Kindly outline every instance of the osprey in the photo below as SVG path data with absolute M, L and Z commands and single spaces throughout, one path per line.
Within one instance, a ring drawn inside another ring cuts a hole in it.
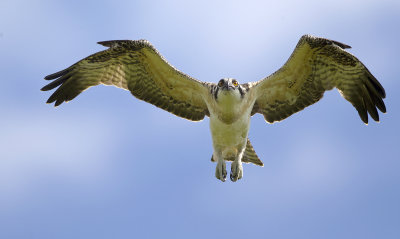
M 217 163 L 215 175 L 220 181 L 226 181 L 226 161 L 232 161 L 231 166 L 230 179 L 235 182 L 243 176 L 242 162 L 264 166 L 255 152 L 248 138 L 250 119 L 256 113 L 262 114 L 268 123 L 280 121 L 320 100 L 325 92 L 336 87 L 344 98 L 354 106 L 363 122 L 368 124 L 368 113 L 375 121 L 379 121 L 378 109 L 385 114 L 386 110 L 384 102 L 385 90 L 365 66 L 356 57 L 344 50 L 351 47 L 333 40 L 304 35 L 299 41 L 294 51 L 288 60 L 278 71 L 259 81 L 241 84 L 236 79 L 228 78 L 221 79 L 217 84 L 199 81 L 181 72 L 168 63 L 147 40 L 119 40 L 98 42 L 108 49 L 86 57 L 66 69 L 45 77 L 46 80 L 54 80 L 40 90 L 46 91 L 59 87 L 50 97 L 46 103 L 53 103 L 57 106 L 74 98 L 89 87 L 101 84 L 112 85 L 130 91 L 136 98 L 145 101 L 183 118 L 193 121 L 200 121 L 207 115 L 210 119 L 210 127 L 213 144 L 213 152 L 211 160 Z

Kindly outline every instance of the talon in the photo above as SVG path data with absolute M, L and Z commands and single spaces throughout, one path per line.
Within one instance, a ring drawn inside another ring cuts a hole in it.
M 226 164 L 224 160 L 220 161 L 218 161 L 216 168 L 215 174 L 216 178 L 222 181 L 223 182 L 227 181 L 226 180 L 227 173 L 226 168 Z
M 242 178 L 243 174 L 243 172 L 242 163 L 237 161 L 233 161 L 235 162 L 232 162 L 231 169 L 230 178 L 232 182 L 236 182 L 237 180 Z
M 235 182 L 236 181 L 238 180 L 236 179 L 235 178 L 232 173 L 231 171 L 230 176 L 231 181 Z

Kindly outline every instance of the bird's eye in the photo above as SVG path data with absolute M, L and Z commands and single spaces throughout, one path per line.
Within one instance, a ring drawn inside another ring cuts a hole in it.
M 224 85 L 224 81 L 222 80 L 220 80 L 218 84 L 219 87 L 222 87 Z
M 232 82 L 235 87 L 238 86 L 238 82 L 235 80 L 232 81 Z

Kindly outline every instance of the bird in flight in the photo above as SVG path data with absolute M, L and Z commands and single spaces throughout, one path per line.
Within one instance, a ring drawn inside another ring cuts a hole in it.
M 262 114 L 268 123 L 273 123 L 284 119 L 321 99 L 325 91 L 337 88 L 342 96 L 354 106 L 363 122 L 368 125 L 368 113 L 375 121 L 379 121 L 378 109 L 385 114 L 386 109 L 383 99 L 386 95 L 382 86 L 359 59 L 344 50 L 351 47 L 336 41 L 308 35 L 303 35 L 285 64 L 273 74 L 259 81 L 241 84 L 234 78 L 224 78 L 215 83 L 203 82 L 186 75 L 169 64 L 147 40 L 119 40 L 98 42 L 109 49 L 107 49 L 86 57 L 66 69 L 45 77 L 46 80 L 54 80 L 40 90 L 46 91 L 57 88 L 46 103 L 53 103 L 57 106 L 74 98 L 89 87 L 101 84 L 115 86 L 129 91 L 137 98 L 152 104 L 180 117 L 193 121 L 201 121 L 206 115 L 209 119 L 213 145 L 212 161 L 217 163 L 215 173 L 217 179 L 225 181 L 227 176 L 226 161 L 231 161 L 230 179 L 234 182 L 243 177 L 242 163 L 251 163 L 262 166 L 264 165 L 255 152 L 248 138 L 251 115 L 258 113 Z

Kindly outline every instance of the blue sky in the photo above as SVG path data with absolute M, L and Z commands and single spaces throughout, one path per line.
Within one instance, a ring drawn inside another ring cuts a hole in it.
M 5 1 L 0 2 L 0 70 L 1 74 L 0 109 L 0 238 L 238 238 L 242 237 L 267 238 L 400 238 L 400 200 L 399 122 L 400 91 L 399 76 L 400 1 L 337 0 L 333 1 L 110 1 L 101 3 L 96 1 Z M 116 39 L 147 39 L 178 69 L 202 81 L 216 82 L 222 77 L 234 77 L 241 82 L 256 81 L 272 73 L 285 63 L 301 35 L 307 33 L 336 40 L 351 45 L 350 52 L 358 57 L 386 88 L 388 114 L 381 114 L 381 122 L 364 125 L 353 107 L 334 90 L 326 93 L 321 101 L 284 121 L 271 125 L 265 123 L 261 114 L 253 117 L 249 136 L 256 151 L 265 164 L 263 168 L 252 165 L 244 165 L 244 179 L 236 183 L 217 181 L 214 176 L 215 164 L 210 162 L 212 151 L 207 119 L 198 123 L 189 122 L 136 99 L 127 92 L 113 87 L 99 86 L 86 91 L 71 102 L 55 108 L 45 103 L 50 94 L 38 91 L 45 83 L 44 76 L 65 68 L 88 55 L 104 49 L 95 42 Z

